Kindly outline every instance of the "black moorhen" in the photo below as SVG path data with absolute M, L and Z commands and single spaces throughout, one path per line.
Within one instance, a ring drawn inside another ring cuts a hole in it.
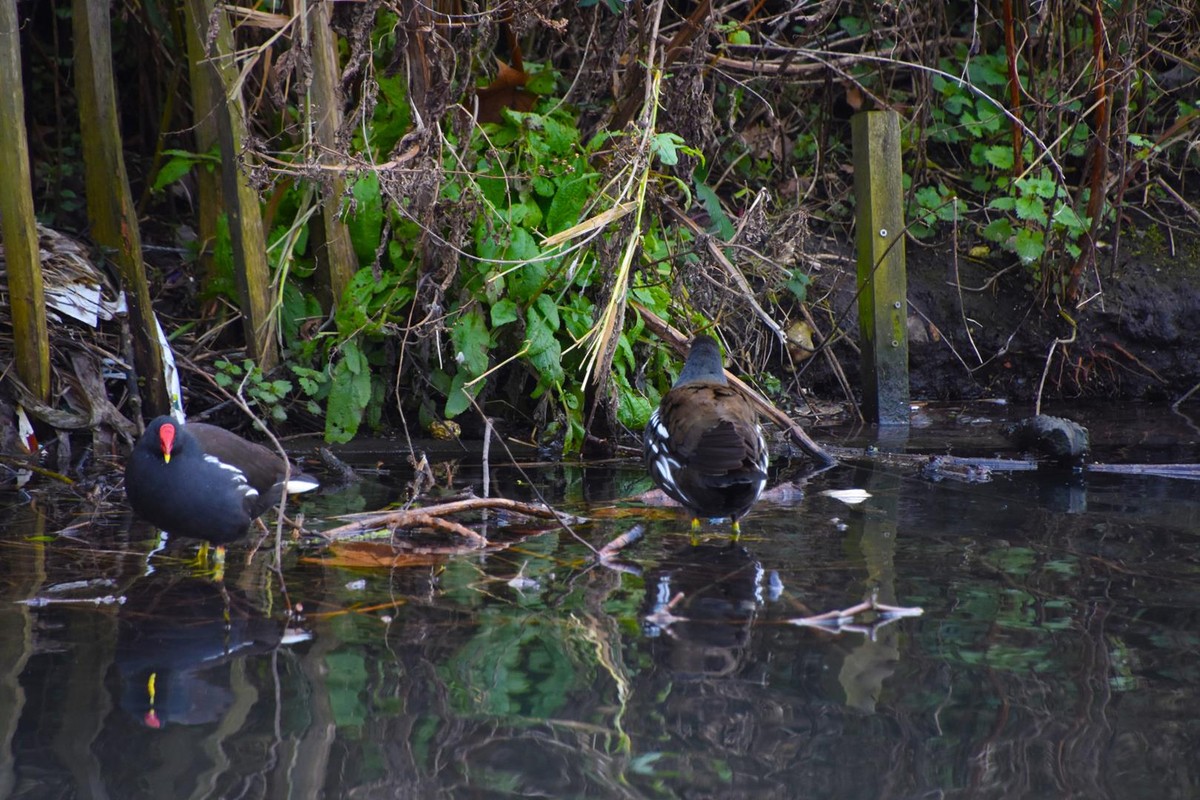
M 756 412 L 749 400 L 728 384 L 724 374 L 720 352 L 713 337 L 695 336 L 684 369 L 647 424 L 644 434 L 644 462 L 654 481 L 665 493 L 686 507 L 692 515 L 692 531 L 699 528 L 699 517 L 731 517 L 735 538 L 740 532 L 738 521 L 756 501 L 766 485 L 768 454 Z
M 202 423 L 180 424 L 168 415 L 154 419 L 135 446 L 125 471 L 125 486 L 130 505 L 137 514 L 170 534 L 206 540 L 220 546 L 243 537 L 254 519 L 281 500 L 287 464 L 275 452 L 218 427 Z M 314 489 L 320 484 L 314 479 L 293 468 L 286 489 L 292 494 Z

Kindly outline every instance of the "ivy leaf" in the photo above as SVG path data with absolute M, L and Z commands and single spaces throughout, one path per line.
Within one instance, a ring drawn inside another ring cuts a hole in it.
M 461 315 L 451 329 L 451 338 L 456 348 L 456 358 L 472 377 L 481 375 L 487 370 L 490 339 L 483 317 L 480 313 L 473 311 Z

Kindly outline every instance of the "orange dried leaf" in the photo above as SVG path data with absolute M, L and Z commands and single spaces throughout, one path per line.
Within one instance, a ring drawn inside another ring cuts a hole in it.
M 428 566 L 440 563 L 445 559 L 442 555 L 398 550 L 390 544 L 379 542 L 364 542 L 354 541 L 333 543 L 328 549 L 329 557 L 307 557 L 300 560 L 305 563 L 312 563 L 327 566 L 366 569 L 391 569 L 401 567 Z

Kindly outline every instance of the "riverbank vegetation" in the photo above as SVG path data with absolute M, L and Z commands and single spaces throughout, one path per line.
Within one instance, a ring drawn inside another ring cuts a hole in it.
M 849 395 L 856 361 L 852 278 L 842 268 L 853 216 L 849 118 L 863 108 L 901 113 L 909 248 L 941 260 L 956 290 L 968 261 L 985 288 L 1061 326 L 1046 340 L 1063 339 L 1096 308 L 1131 246 L 1193 247 L 1200 216 L 1194 187 L 1200 160 L 1200 23 L 1187 4 L 1024 2 L 868 4 L 822 0 L 792 4 L 541 3 L 247 3 L 219 6 L 193 0 L 187 4 L 113 3 L 111 29 L 122 144 L 138 211 L 155 308 L 181 361 L 189 414 L 223 402 L 218 388 L 241 392 L 262 416 L 342 442 L 382 426 L 447 435 L 482 432 L 486 413 L 516 437 L 558 452 L 612 452 L 626 431 L 639 431 L 671 382 L 680 362 L 648 332 L 641 310 L 691 332 L 715 322 L 736 366 L 761 392 L 794 409 L 810 384 Z M 80 131 L 70 2 L 22 5 L 21 40 L 36 206 L 42 224 L 87 235 L 82 176 L 90 131 Z M 266 254 L 268 312 L 253 330 L 233 322 L 248 313 L 246 252 L 260 246 Z M 969 371 L 987 367 L 960 301 L 959 331 L 927 324 L 936 347 L 977 348 Z M 221 167 L 235 165 L 254 201 L 231 214 Z M 213 123 L 232 107 L 244 136 L 224 137 Z M 261 244 L 238 231 L 250 212 L 261 215 Z M 109 376 L 109 390 L 120 404 L 123 384 Z

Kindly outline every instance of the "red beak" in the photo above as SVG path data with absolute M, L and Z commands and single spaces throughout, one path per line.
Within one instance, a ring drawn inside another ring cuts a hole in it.
M 159 433 L 161 448 L 163 454 L 164 462 L 169 463 L 176 432 L 175 425 L 168 423 L 162 426 Z

